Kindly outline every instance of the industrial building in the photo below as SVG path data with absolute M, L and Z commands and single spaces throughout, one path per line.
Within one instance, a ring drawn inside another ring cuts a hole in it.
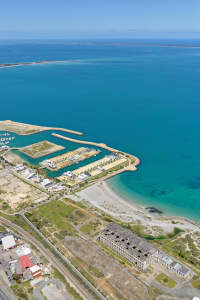
M 153 264 L 158 263 L 176 274 L 180 278 L 185 280 L 189 278 L 192 274 L 191 270 L 164 253 L 160 251 L 149 243 L 135 234 L 128 230 L 115 223 L 109 223 L 105 228 L 100 234 L 98 238 L 103 243 L 110 248 L 114 250 L 118 253 L 125 258 L 139 269 L 143 271 Z
M 164 266 L 168 269 L 176 273 L 177 276 L 183 279 L 187 279 L 191 274 L 191 273 L 190 269 L 189 269 L 178 262 L 174 260 L 174 259 L 167 255 L 163 252 L 159 251 L 159 252 L 156 256 L 156 261 L 160 264 Z
M 13 236 L 14 235 L 7 235 L 1 239 L 2 245 L 4 250 L 8 250 L 12 249 L 16 247 L 16 242 Z
M 119 253 L 119 254 L 125 258 L 139 269 L 143 271 L 149 267 L 152 263 L 156 254 L 158 253 L 158 250 L 150 244 L 144 240 L 128 230 L 123 228 L 117 224 L 113 223 L 109 223 L 106 227 L 100 234 L 98 238 L 102 242 L 107 246 L 112 249 Z

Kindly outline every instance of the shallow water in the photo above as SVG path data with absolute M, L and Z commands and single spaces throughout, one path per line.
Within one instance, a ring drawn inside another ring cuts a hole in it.
M 0 78 L 1 102 L 0 119 L 6 119 L 49 126 L 64 127 L 84 132 L 84 138 L 98 142 L 102 141 L 114 147 L 136 155 L 143 161 L 136 173 L 125 173 L 109 180 L 109 184 L 119 193 L 131 201 L 136 201 L 144 206 L 155 206 L 170 214 L 180 215 L 199 220 L 200 216 L 200 122 L 199 114 L 200 108 L 200 90 L 199 86 L 200 70 L 200 49 L 183 47 L 158 47 L 157 44 L 182 44 L 188 46 L 200 45 L 200 41 L 186 41 L 154 41 L 112 42 L 108 45 L 104 42 L 84 45 L 84 43 L 72 44 L 62 42 L 45 44 L 21 43 L 17 45 L 1 43 L 0 48 L 0 62 L 34 61 L 43 59 L 60 60 L 66 60 L 70 62 L 53 64 L 0 69 Z M 23 144 L 28 144 L 46 136 L 48 133 L 26 137 L 17 137 L 14 143 Z

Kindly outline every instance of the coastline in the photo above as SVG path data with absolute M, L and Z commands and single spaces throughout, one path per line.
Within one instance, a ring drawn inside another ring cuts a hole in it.
M 37 133 L 44 131 L 51 131 L 55 130 L 65 132 L 76 135 L 82 136 L 84 134 L 81 132 L 69 129 L 64 128 L 52 127 L 43 126 L 28 124 L 20 122 L 16 122 L 11 120 L 3 120 L 5 121 L 0 121 L 0 131 L 6 131 L 17 134 L 23 136 L 29 135 Z
M 108 179 L 104 177 L 104 179 L 93 185 L 77 193 L 78 197 L 72 196 L 76 202 L 79 197 L 85 200 L 102 211 L 125 222 L 130 222 L 143 225 L 149 227 L 149 223 L 150 221 L 152 226 L 158 226 L 162 227 L 164 232 L 169 232 L 173 230 L 174 226 L 171 226 L 171 224 L 162 224 L 163 220 L 170 221 L 167 223 L 172 223 L 172 220 L 177 220 L 177 223 L 184 222 L 184 227 L 188 229 L 194 226 L 200 228 L 200 223 L 186 217 L 176 216 L 172 214 L 170 216 L 163 214 L 150 213 L 142 206 L 140 202 L 137 198 L 130 201 L 127 197 L 122 194 L 122 196 L 104 180 Z M 79 135 L 83 133 L 61 128 L 57 128 L 40 126 L 10 121 L 11 120 L 9 120 L 0 122 L 0 127 L 11 127 L 12 128 L 2 128 L 1 131 L 10 131 L 11 133 L 14 126 L 16 132 L 17 130 L 19 135 L 29 135 L 36 131 L 38 132 L 48 130 L 61 130 L 67 132 L 73 133 Z M 121 151 L 110 147 L 103 143 L 98 143 L 75 139 L 70 138 L 59 134 L 51 133 L 51 135 L 74 143 L 78 143 L 87 144 L 100 147 L 110 151 L 117 152 L 121 152 Z M 128 155 L 135 159 L 134 164 L 127 167 L 124 171 L 135 171 L 137 170 L 136 166 L 138 166 L 140 162 L 140 159 L 133 155 Z M 124 153 L 125 155 L 129 154 Z M 186 222 L 187 226 L 185 227 Z
M 107 182 L 103 181 L 93 185 L 69 197 L 75 201 L 82 201 L 106 214 L 118 219 L 122 222 L 129 222 L 136 225 L 146 226 L 148 234 L 167 234 L 173 231 L 176 226 L 186 231 L 196 230 L 200 228 L 199 224 L 189 219 L 183 217 L 175 216 L 171 217 L 164 215 L 151 214 L 147 211 L 134 202 L 130 203 L 129 201 L 122 197 L 112 190 Z
M 59 134 L 53 133 L 52 132 L 52 136 L 75 143 L 90 145 L 101 148 L 107 150 L 111 152 L 120 153 L 120 152 L 133 158 L 134 160 L 134 164 L 129 164 L 127 168 L 124 170 L 131 171 L 135 171 L 138 169 L 136 168 L 140 163 L 140 159 L 137 157 L 131 154 L 126 153 L 114 148 L 110 147 L 107 145 L 103 143 L 92 142 L 83 140 L 73 139 Z

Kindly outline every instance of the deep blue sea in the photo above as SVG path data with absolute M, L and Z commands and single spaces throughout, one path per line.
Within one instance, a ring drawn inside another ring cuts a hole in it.
M 142 160 L 137 173 L 125 173 L 110 180 L 109 183 L 114 190 L 129 200 L 145 206 L 154 206 L 160 208 L 167 214 L 185 216 L 193 219 L 200 220 L 200 40 L 191 40 L 150 40 L 48 41 L 10 42 L 0 41 L 0 63 L 48 60 L 67 60 L 63 63 L 34 66 L 28 66 L 0 69 L 0 120 L 10 119 L 17 121 L 49 126 L 64 127 L 84 132 L 84 138 L 99 142 L 105 142 L 111 146 L 136 155 Z M 43 134 L 16 138 L 15 145 L 27 144 L 47 137 L 48 133 Z

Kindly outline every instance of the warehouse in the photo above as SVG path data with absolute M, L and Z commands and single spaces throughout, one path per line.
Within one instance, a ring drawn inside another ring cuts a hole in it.
M 143 239 L 131 232 L 114 223 L 109 223 L 105 229 L 104 229 L 99 236 L 99 240 L 109 247 L 117 252 L 138 268 L 143 271 L 149 267 L 152 263 L 154 258 L 158 251 L 157 249 Z

